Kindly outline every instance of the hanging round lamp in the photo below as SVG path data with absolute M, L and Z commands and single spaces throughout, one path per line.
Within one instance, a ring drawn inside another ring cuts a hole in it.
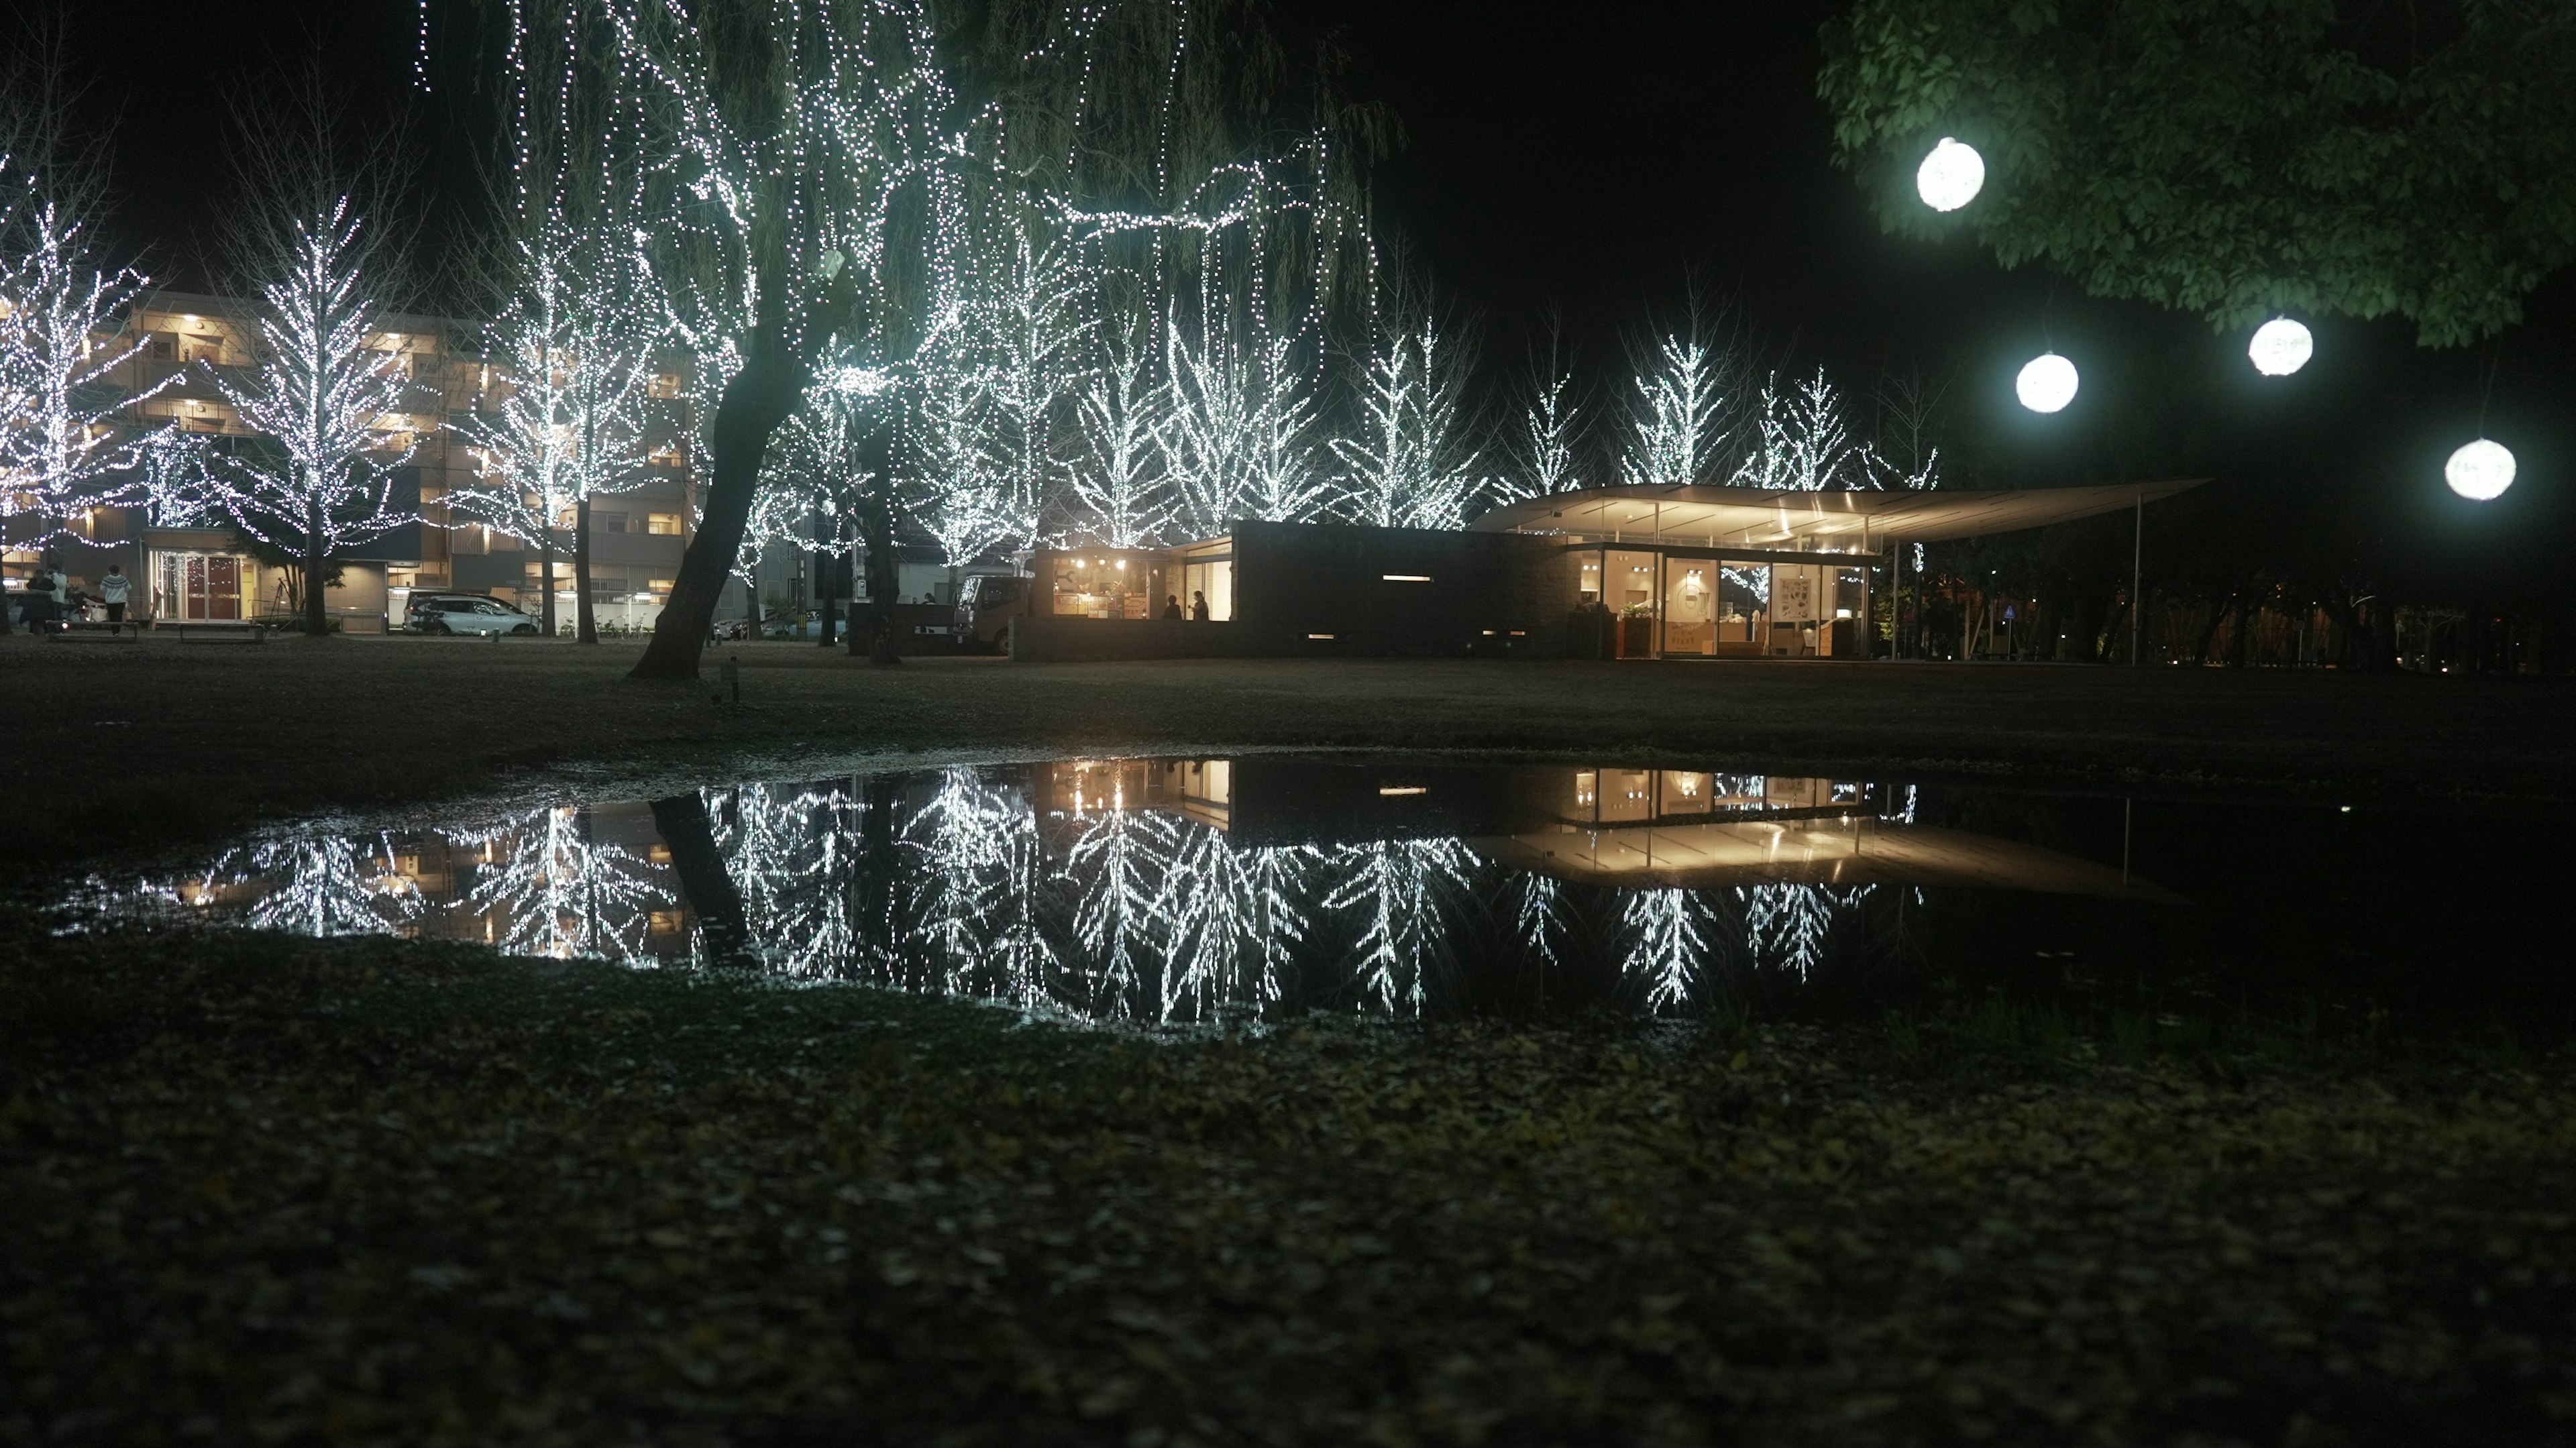
M 2458 448 L 2445 463 L 2444 474 L 2447 485 L 2461 497 L 2480 502 L 2496 499 L 2511 486 L 2516 474 L 2516 461 L 2511 451 L 2500 444 L 2482 438 Z
M 1979 194 L 1985 178 L 1985 166 L 1981 156 L 1973 147 L 1949 137 L 1942 137 L 1920 165 L 1916 176 L 1918 196 L 1935 211 L 1946 213 L 1961 209 Z
M 2047 352 L 2025 364 L 2016 378 L 2016 394 L 2022 405 L 2035 412 L 2049 414 L 2062 410 L 2074 399 L 2079 387 L 2078 374 L 2073 362 L 2058 354 Z
M 2276 317 L 2257 328 L 2249 342 L 2248 354 L 2256 369 L 2265 376 L 2288 376 L 2300 370 L 2313 357 L 2314 341 L 2310 330 L 2300 322 L 2286 317 Z

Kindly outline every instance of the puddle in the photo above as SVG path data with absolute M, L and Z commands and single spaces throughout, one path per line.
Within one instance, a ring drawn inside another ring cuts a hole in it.
M 2071 796 L 1854 779 L 1555 765 L 1247 758 L 1111 759 L 959 767 L 720 787 L 653 801 L 582 802 L 433 820 L 399 830 L 274 832 L 168 878 L 90 884 L 82 904 L 115 912 L 166 912 L 318 935 L 379 933 L 483 943 L 513 953 L 658 965 L 732 963 L 798 980 L 867 982 L 1096 1019 L 1164 1023 L 1324 1009 L 1395 1014 L 1681 1013 L 1788 992 L 1865 1007 L 1924 990 L 2136 992 L 2212 1006 L 2288 989 L 2359 1001 L 2498 1008 L 2561 1001 L 2563 938 L 2542 920 L 2555 839 L 2541 823 Z

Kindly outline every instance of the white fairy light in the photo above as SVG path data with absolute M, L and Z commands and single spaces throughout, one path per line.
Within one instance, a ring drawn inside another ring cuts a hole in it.
M 381 330 L 384 311 L 371 293 L 370 246 L 353 203 L 343 196 L 271 225 L 267 277 L 258 289 L 258 339 L 250 369 L 217 371 L 213 384 L 246 426 L 274 446 L 212 455 L 197 475 L 211 503 L 251 537 L 297 557 L 305 577 L 307 621 L 317 619 L 326 562 L 415 518 L 394 499 L 394 479 L 421 450 L 422 434 L 397 423 L 412 385 L 407 354 Z
M 1973 147 L 1946 136 L 1940 139 L 1918 167 L 1916 182 L 1919 197 L 1933 210 L 1945 213 L 1955 211 L 1969 204 L 1980 192 L 1986 176 L 1983 158 Z
M 2035 412 L 2051 415 L 2065 408 L 2075 397 L 2079 384 L 2077 371 L 2071 360 L 2049 351 L 2025 364 L 2016 377 L 2016 394 L 2022 405 Z
M 2510 449 L 2482 437 L 2457 449 L 2446 462 L 2444 472 L 2446 483 L 2459 496 L 2475 501 L 2490 501 L 2502 495 L 2512 484 L 2516 475 L 2516 461 Z
M 1663 336 L 1647 368 L 1635 376 L 1635 412 L 1629 427 L 1630 441 L 1623 454 L 1623 469 L 1628 481 L 1639 484 L 1690 485 L 1715 463 L 1728 435 L 1719 415 L 1722 404 L 1718 376 L 1718 358 L 1696 330 Z
M 1339 481 L 1342 511 L 1350 520 L 1381 527 L 1451 529 L 1462 526 L 1474 497 L 1477 452 L 1464 441 L 1464 358 L 1428 315 L 1411 322 L 1392 321 L 1383 327 L 1360 385 L 1358 437 L 1333 439 L 1331 447 L 1349 469 Z
M 2300 370 L 2313 357 L 2314 343 L 2310 330 L 2300 322 L 2286 317 L 2278 317 L 2266 322 L 2256 329 L 2249 342 L 2249 357 L 2258 371 L 2267 376 L 2288 376 Z

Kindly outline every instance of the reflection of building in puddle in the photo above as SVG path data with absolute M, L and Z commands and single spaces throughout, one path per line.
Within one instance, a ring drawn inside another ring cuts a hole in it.
M 1570 882 L 1623 889 L 1704 889 L 1771 884 L 1859 885 L 1880 884 L 2000 889 L 2174 902 L 2171 893 L 2118 870 L 2043 847 L 1911 822 L 1888 805 L 1881 788 L 1864 783 L 1812 777 L 1748 776 L 1677 770 L 1577 770 L 1568 771 L 1554 820 L 1538 828 L 1473 838 L 1471 847 L 1502 865 L 1531 870 Z
M 1227 759 L 1181 760 L 1087 759 L 1035 764 L 1033 796 L 1040 815 L 1080 816 L 1131 810 L 1158 810 L 1177 813 L 1224 830 L 1231 822 L 1235 762 Z

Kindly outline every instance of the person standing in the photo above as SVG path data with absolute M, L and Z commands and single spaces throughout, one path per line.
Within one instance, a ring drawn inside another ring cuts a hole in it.
M 51 632 L 56 613 L 56 576 L 50 567 L 40 566 L 29 578 L 25 587 L 22 616 L 33 634 L 45 634 Z
M 1191 607 L 1191 620 L 1196 621 L 1210 621 L 1210 610 L 1204 592 L 1194 589 Z
M 1176 594 L 1167 596 L 1167 601 L 1162 617 L 1170 621 L 1180 621 L 1184 617 L 1179 600 Z
M 110 563 L 100 583 L 100 595 L 113 636 L 120 636 L 127 609 L 130 592 L 130 580 L 122 573 L 120 564 Z

